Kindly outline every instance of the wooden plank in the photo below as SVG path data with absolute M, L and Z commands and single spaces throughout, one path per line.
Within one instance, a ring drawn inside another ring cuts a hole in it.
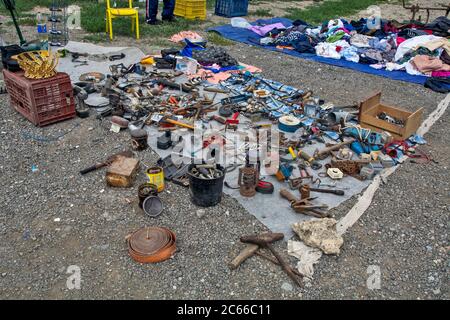
M 363 114 L 369 112 L 367 111 L 374 107 L 375 107 L 380 103 L 381 97 L 381 92 L 376 92 L 378 93 L 373 94 L 367 98 L 359 104 L 359 116 L 361 116 Z
M 381 133 L 384 131 L 386 131 L 390 133 L 393 137 L 395 140 L 402 139 L 402 135 L 391 132 L 381 128 L 376 127 L 366 123 L 360 123 L 361 127 L 368 129 L 370 129 L 376 132 Z
M 379 119 L 369 115 L 362 115 L 360 121 L 361 126 L 363 123 L 371 125 L 375 127 L 380 128 L 384 130 L 398 134 L 401 134 L 403 128 L 397 125 L 393 124 L 392 124 L 384 120 Z
M 405 127 L 403 131 L 403 135 L 404 137 L 408 137 L 415 133 L 421 124 L 421 121 L 423 113 L 423 108 L 420 108 L 420 109 L 413 113 L 408 119 L 406 123 Z

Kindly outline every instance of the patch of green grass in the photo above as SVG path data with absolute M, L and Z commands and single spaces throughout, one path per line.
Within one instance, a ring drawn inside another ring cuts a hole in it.
M 33 16 L 33 18 L 29 17 L 24 17 L 26 18 L 22 18 L 19 20 L 19 24 L 21 25 L 28 26 L 32 26 L 36 25 L 36 20 Z
M 141 31 L 142 29 L 143 36 L 156 37 L 163 37 L 168 38 L 174 34 L 178 33 L 182 31 L 195 29 L 200 25 L 204 23 L 203 21 L 195 20 L 189 20 L 182 18 L 178 17 L 176 22 L 164 22 L 162 25 L 154 26 L 143 23 Z
M 140 13 L 140 33 L 143 38 L 147 38 L 161 37 L 168 38 L 172 35 L 181 31 L 186 30 L 195 29 L 195 27 L 204 23 L 204 21 L 193 20 L 189 20 L 178 17 L 176 22 L 164 22 L 160 25 L 152 26 L 154 25 L 148 25 L 145 21 L 145 16 Z M 105 16 L 105 5 L 96 3 L 89 5 L 85 4 L 82 6 L 81 25 L 84 30 L 90 33 L 98 33 L 105 32 L 106 25 Z M 131 18 L 117 18 L 113 20 L 113 32 L 115 35 L 134 36 L 134 34 L 131 30 Z
M 38 6 L 43 7 L 48 7 L 52 4 L 52 0 L 16 0 L 15 2 L 16 10 L 19 16 L 26 11 L 31 11 L 34 7 Z M 4 14 L 9 12 L 5 7 L 2 1 L 0 4 L 0 12 Z
M 327 20 L 351 15 L 367 8 L 372 5 L 374 5 L 389 1 L 387 0 L 334 0 L 332 1 L 326 1 L 315 4 L 303 9 L 292 8 L 288 10 L 288 14 L 286 17 L 293 20 L 300 19 L 307 21 L 307 22 L 316 24 L 321 23 Z
M 207 39 L 209 43 L 222 46 L 229 46 L 234 44 L 234 42 L 227 39 L 223 37 L 219 34 L 216 32 L 208 32 L 208 34 Z
M 207 21 L 189 20 L 178 17 L 176 22 L 171 23 L 165 22 L 160 25 L 154 26 L 146 24 L 145 19 L 145 15 L 142 10 L 145 6 L 145 2 L 141 3 L 136 0 L 134 0 L 134 4 L 140 7 L 140 29 L 141 37 L 152 44 L 163 46 L 168 46 L 171 44 L 167 39 L 174 34 L 186 30 L 194 30 L 204 29 L 210 26 L 211 22 Z M 68 3 L 81 6 L 81 27 L 89 34 L 84 37 L 84 40 L 94 42 L 101 42 L 107 40 L 105 13 L 106 3 L 100 3 L 96 0 L 72 0 Z M 28 13 L 37 6 L 48 7 L 52 4 L 52 0 L 16 0 L 16 7 L 21 25 L 35 25 L 35 14 Z M 113 18 L 113 32 L 115 36 L 123 36 L 134 37 L 135 33 L 131 29 L 131 18 Z M 213 40 L 224 45 L 229 45 L 225 39 L 220 39 L 214 36 Z M 214 8 L 215 0 L 207 0 L 207 5 L 208 9 Z M 0 13 L 10 16 L 9 15 L 0 0 Z M 127 0 L 119 0 L 121 1 L 126 4 Z M 4 25 L 10 25 L 9 21 Z
M 264 17 L 273 17 L 273 14 L 272 14 L 270 9 L 257 9 L 257 10 L 249 12 L 250 17 L 251 16 Z
M 96 33 L 94 34 L 89 34 L 84 36 L 83 39 L 84 40 L 88 42 L 97 43 L 104 41 L 105 39 L 106 38 L 104 33 Z
M 19 16 L 23 16 L 25 12 L 30 11 L 34 8 L 38 6 L 41 7 L 50 7 L 53 1 L 54 0 L 15 0 L 15 2 L 16 10 Z M 80 5 L 84 4 L 91 5 L 94 3 L 97 3 L 97 0 L 68 0 L 70 1 L 66 1 L 70 4 L 75 4 Z M 9 12 L 5 7 L 2 1 L 0 1 L 0 13 L 4 14 Z
M 216 0 L 207 0 L 207 9 L 210 9 L 215 8 L 215 4 Z
M 148 39 L 148 42 L 151 46 L 163 48 L 174 48 L 180 47 L 181 50 L 181 44 L 175 43 L 172 42 L 165 38 L 160 38 L 160 37 L 158 38 L 152 38 Z

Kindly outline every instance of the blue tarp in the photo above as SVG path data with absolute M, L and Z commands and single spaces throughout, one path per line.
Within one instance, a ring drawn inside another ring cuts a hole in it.
M 292 50 L 281 50 L 277 49 L 273 46 L 265 46 L 259 45 L 249 39 L 260 39 L 261 37 L 255 33 L 249 30 L 241 28 L 236 28 L 229 25 L 220 26 L 208 29 L 208 31 L 214 31 L 219 33 L 224 37 L 231 40 L 261 47 L 268 50 L 280 52 L 293 56 L 305 59 L 323 63 L 366 73 L 380 76 L 396 80 L 420 84 L 422 86 L 429 77 L 422 76 L 413 76 L 404 71 L 395 71 L 379 70 L 372 68 L 368 65 L 347 61 L 344 58 L 339 60 L 335 59 L 321 57 L 314 54 L 302 53 Z M 266 25 L 280 22 L 286 26 L 284 27 L 289 27 L 293 24 L 291 20 L 284 18 L 274 18 L 270 19 L 261 19 L 251 24 L 254 25 Z

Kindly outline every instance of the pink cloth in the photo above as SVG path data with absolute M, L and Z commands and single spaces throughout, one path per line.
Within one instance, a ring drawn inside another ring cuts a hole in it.
M 407 38 L 397 37 L 397 45 L 399 45 L 403 42 L 407 40 L 405 39 Z
M 432 77 L 450 77 L 450 71 L 435 71 L 433 72 L 432 73 Z
M 170 39 L 171 42 L 178 43 L 184 41 L 184 39 L 187 39 L 193 42 L 203 40 L 203 39 L 200 35 L 195 32 L 191 31 L 181 31 L 180 33 L 173 35 Z
M 434 71 L 450 71 L 450 65 L 443 63 L 443 61 L 438 58 L 428 56 L 424 55 L 417 55 L 412 59 L 411 63 L 416 69 L 422 73 L 426 74 L 430 74 Z
M 264 26 L 252 26 L 249 30 L 261 36 L 265 36 L 266 34 L 274 29 L 286 29 L 286 27 L 281 23 L 274 23 L 276 24 L 272 24 Z

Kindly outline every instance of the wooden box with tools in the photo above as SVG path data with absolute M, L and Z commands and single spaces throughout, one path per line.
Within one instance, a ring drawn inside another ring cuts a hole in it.
M 373 130 L 377 132 L 387 131 L 396 139 L 406 139 L 416 132 L 420 125 L 423 112 L 423 107 L 414 112 L 410 112 L 397 107 L 385 105 L 381 103 L 381 92 L 378 92 L 359 104 L 359 120 L 361 127 Z M 384 114 L 390 117 L 401 121 L 402 125 L 390 122 L 379 118 L 379 114 Z
M 130 187 L 132 186 L 139 167 L 139 160 L 123 156 L 118 156 L 111 164 L 108 168 L 106 174 L 106 180 L 109 185 L 115 187 Z

